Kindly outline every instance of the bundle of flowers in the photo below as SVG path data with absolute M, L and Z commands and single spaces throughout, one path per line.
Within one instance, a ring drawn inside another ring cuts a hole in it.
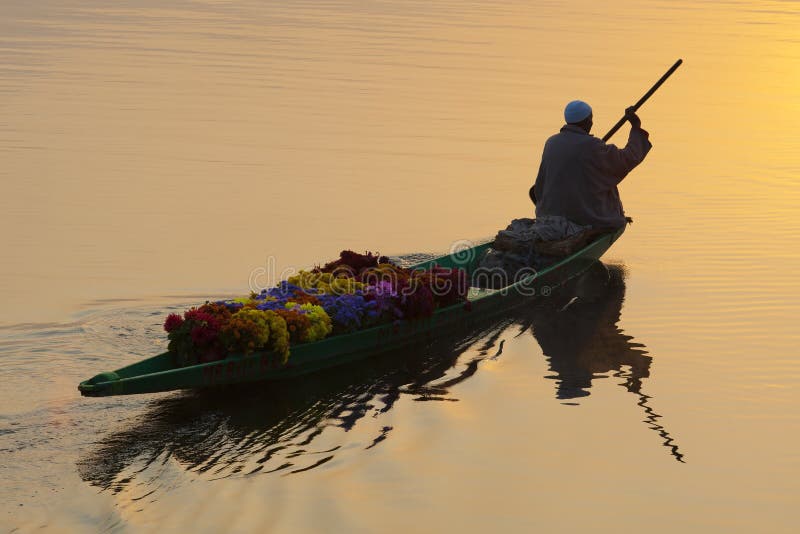
M 309 341 L 309 337 L 308 332 L 311 326 L 311 322 L 309 318 L 298 310 L 293 310 L 285 309 L 276 309 L 275 312 L 285 320 L 287 324 L 287 328 L 290 338 L 290 342 L 295 343 L 303 343 Z
M 417 319 L 432 315 L 435 307 L 434 298 L 433 294 L 425 283 L 421 276 L 411 276 L 407 278 L 399 280 L 396 289 L 399 300 L 399 307 L 403 313 L 404 318 L 409 319 Z
M 305 341 L 310 342 L 321 340 L 328 336 L 332 331 L 332 322 L 331 318 L 323 308 L 322 306 L 316 305 L 309 303 L 287 302 L 284 307 L 291 311 L 304 315 L 309 321 L 309 326 L 305 333 Z
M 349 250 L 345 250 L 340 253 L 340 258 L 331 262 L 315 270 L 325 273 L 331 273 L 336 272 L 338 273 L 349 272 L 351 276 L 356 276 L 365 269 L 377 267 L 380 264 L 388 264 L 389 260 L 385 256 L 373 255 L 370 251 L 364 254 L 360 254 Z
M 456 303 L 466 298 L 469 287 L 469 283 L 467 279 L 466 272 L 462 269 L 457 269 L 438 267 L 434 267 L 429 270 L 422 271 L 414 274 L 431 292 L 436 302 L 439 306 L 448 306 Z
M 260 349 L 269 348 L 281 356 L 284 362 L 288 359 L 290 338 L 285 319 L 273 311 L 266 311 L 245 307 L 230 315 L 230 320 L 221 327 L 219 337 L 226 349 L 230 352 L 248 354 Z
M 342 295 L 329 294 L 319 295 L 318 297 L 323 308 L 330 317 L 332 321 L 334 334 L 347 333 L 362 329 L 365 325 L 365 317 L 367 315 L 369 304 L 364 298 L 359 290 L 359 294 L 340 294 Z
M 296 275 L 288 278 L 288 282 L 299 287 L 304 290 L 316 290 L 316 292 L 331 294 L 353 294 L 359 290 L 363 290 L 364 284 L 348 274 L 348 270 L 336 274 L 324 272 L 317 272 L 301 271 Z
M 363 294 L 365 301 L 372 303 L 368 313 L 369 319 L 377 323 L 385 322 L 389 322 L 402 319 L 404 314 L 400 305 L 400 298 L 392 282 L 388 280 L 381 280 L 372 285 L 368 285 Z
M 256 351 L 267 350 L 278 354 L 285 364 L 290 354 L 290 346 L 322 340 L 329 336 L 354 332 L 377 325 L 432 316 L 437 307 L 449 306 L 465 300 L 468 288 L 466 273 L 462 270 L 437 267 L 423 270 L 412 270 L 389 263 L 385 257 L 369 253 L 361 254 L 343 250 L 339 259 L 311 271 L 302 271 L 272 288 L 244 297 L 210 303 L 186 311 L 183 315 L 170 314 L 164 324 L 169 340 L 169 351 L 173 353 L 179 365 L 191 365 L 222 359 L 231 354 L 248 354 Z
M 272 349 L 286 361 L 289 353 L 289 337 L 286 321 L 272 311 L 263 311 L 248 307 L 240 307 L 233 312 L 226 306 L 215 303 L 208 303 L 198 308 L 193 308 L 185 312 L 182 318 L 179 314 L 170 314 L 163 325 L 168 334 L 169 343 L 168 350 L 174 354 L 179 365 L 184 366 L 224 359 L 228 353 L 242 353 L 247 354 L 260 349 Z
M 188 309 L 182 317 L 177 314 L 169 314 L 163 326 L 168 333 L 169 343 L 168 348 L 170 352 L 174 353 L 179 365 L 193 365 L 197 363 L 216 360 L 222 358 L 223 350 L 218 336 L 222 323 L 219 319 L 201 308 Z

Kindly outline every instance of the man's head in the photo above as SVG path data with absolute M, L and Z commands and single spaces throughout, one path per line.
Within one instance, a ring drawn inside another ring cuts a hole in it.
M 587 103 L 579 100 L 575 100 L 568 103 L 564 111 L 565 123 L 581 127 L 588 133 L 591 129 L 593 124 L 592 117 L 592 109 Z

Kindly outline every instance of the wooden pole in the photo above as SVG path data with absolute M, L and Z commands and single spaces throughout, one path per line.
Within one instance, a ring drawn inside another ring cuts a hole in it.
M 678 59 L 674 65 L 660 78 L 634 106 L 634 111 L 638 110 L 649 98 L 682 63 L 682 59 Z M 623 116 L 602 139 L 605 142 L 609 140 L 624 124 L 627 120 L 627 118 Z

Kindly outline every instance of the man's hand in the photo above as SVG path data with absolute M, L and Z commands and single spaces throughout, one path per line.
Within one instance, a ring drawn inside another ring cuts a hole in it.
M 625 113 L 625 118 L 630 122 L 632 127 L 637 129 L 641 127 L 641 120 L 636 113 L 633 106 L 626 108 Z

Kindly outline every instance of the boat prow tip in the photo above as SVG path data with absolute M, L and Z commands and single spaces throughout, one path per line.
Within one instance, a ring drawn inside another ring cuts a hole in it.
M 120 379 L 119 375 L 114 372 L 105 372 L 97 375 L 90 379 L 80 383 L 78 388 L 82 395 L 83 396 L 103 396 L 111 394 Z

